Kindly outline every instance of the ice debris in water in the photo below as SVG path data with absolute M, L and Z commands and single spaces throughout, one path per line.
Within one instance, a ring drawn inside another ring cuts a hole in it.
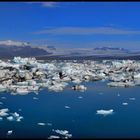
M 7 133 L 7 135 L 11 135 L 13 132 L 13 130 L 9 130 Z
M 118 96 L 120 96 L 119 92 L 117 95 Z
M 3 120 L 2 116 L 1 118 L 0 116 L 0 121 Z
M 66 109 L 70 109 L 70 107 L 69 106 L 65 106 Z
M 123 102 L 125 103 L 122 103 L 122 105 L 126 105 L 125 106 L 129 104 L 127 102 Z
M 82 96 L 78 96 L 79 100 L 80 99 L 84 98 Z
M 82 60 L 82 63 L 77 61 L 74 62 L 70 60 L 68 60 L 61 62 L 56 61 L 44 62 L 40 62 L 35 59 L 37 58 L 28 58 L 14 57 L 14 59 L 6 62 L 1 60 L 0 63 L 0 81 L 2 81 L 0 85 L 0 92 L 6 91 L 10 91 L 12 95 L 18 95 L 16 94 L 25 95 L 33 92 L 38 95 L 38 91 L 42 89 L 42 88 L 46 88 L 51 91 L 58 92 L 60 92 L 64 90 L 68 86 L 72 83 L 76 83 L 77 84 L 72 87 L 72 89 L 84 92 L 88 88 L 83 85 L 79 84 L 81 83 L 89 81 L 107 81 L 107 85 L 111 87 L 121 87 L 140 86 L 140 73 L 139 75 L 140 67 L 140 62 L 135 60 L 104 60 L 100 62 L 99 61 L 89 60 Z
M 1 97 L 1 99 L 6 99 L 6 97 Z
M 12 121 L 14 121 L 14 117 L 13 116 L 9 116 L 8 118 L 7 116 L 7 120 Z
M 3 109 L 0 109 L 0 115 L 1 117 L 6 116 L 9 114 L 7 112 L 10 110 L 7 108 Z
M 134 98 L 129 98 L 129 100 L 137 100 Z
M 52 123 L 47 123 L 48 126 L 52 126 Z
M 11 121 L 15 121 L 20 122 L 22 118 L 23 120 L 23 117 L 21 116 L 16 112 L 13 113 L 11 113 L 12 115 L 8 117 L 7 116 L 7 120 Z
M 58 130 L 60 129 L 54 130 L 53 128 L 52 132 L 53 131 L 68 138 L 71 138 L 72 136 L 73 135 L 68 133 L 70 132 L 66 130 Z
M 0 105 L 4 104 L 2 103 L 4 102 L 0 102 Z
M 60 139 L 60 137 L 58 136 L 52 135 L 47 138 L 49 139 Z
M 40 98 L 34 97 L 33 98 L 34 100 L 38 100 Z
M 96 114 L 100 115 L 104 115 L 104 116 L 113 114 L 114 110 L 113 109 L 107 110 L 100 109 L 102 110 L 97 110 Z
M 38 125 L 43 126 L 47 125 L 46 124 L 41 122 L 42 123 L 38 123 Z

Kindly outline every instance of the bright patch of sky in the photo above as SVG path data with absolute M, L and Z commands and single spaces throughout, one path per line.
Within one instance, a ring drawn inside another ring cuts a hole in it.
M 0 19 L 1 17 L 0 26 L 0 40 L 5 40 L 9 39 L 19 41 L 26 41 L 41 45 L 44 44 L 48 45 L 52 45 L 58 48 L 62 48 L 67 47 L 71 48 L 75 47 L 79 48 L 88 47 L 90 48 L 95 47 L 111 46 L 112 47 L 121 47 L 132 50 L 136 49 L 140 50 L 140 2 L 0 2 Z

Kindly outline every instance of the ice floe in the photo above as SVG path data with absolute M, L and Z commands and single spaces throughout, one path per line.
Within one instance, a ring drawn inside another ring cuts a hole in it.
M 47 123 L 48 126 L 52 126 L 52 123 Z
M 40 98 L 34 97 L 33 98 L 34 100 L 38 100 Z
M 65 106 L 66 109 L 70 109 L 70 107 L 69 106 Z
M 58 129 L 54 130 L 55 129 L 51 130 L 55 132 L 58 134 L 59 134 L 68 138 L 71 138 L 72 136 L 73 135 L 68 133 L 70 132 L 66 130 L 60 130 Z
M 10 116 L 6 118 L 8 119 L 6 120 L 10 121 L 14 121 L 14 117 L 12 116 Z
M 82 96 L 78 96 L 79 100 L 80 99 L 84 98 Z
M 129 98 L 129 100 L 137 100 L 134 98 Z
M 39 122 L 41 123 L 36 123 L 41 126 L 45 126 L 47 124 L 45 123 Z
M 114 110 L 113 109 L 107 110 L 100 109 L 102 110 L 97 110 L 96 114 L 100 115 L 104 115 L 104 116 L 108 115 L 112 115 L 114 112 Z
M 3 109 L 0 109 L 0 115 L 1 117 L 6 116 L 9 114 L 7 112 L 10 110 L 7 108 Z
M 0 92 L 6 91 L 5 92 L 9 91 L 13 95 L 25 95 L 30 93 L 33 92 L 38 95 L 38 91 L 42 89 L 43 88 L 47 88 L 49 91 L 60 92 L 67 88 L 70 84 L 77 84 L 72 87 L 73 91 L 74 90 L 82 91 L 83 92 L 87 90 L 87 87 L 80 83 L 91 81 L 93 82 L 96 81 L 107 81 L 107 85 L 111 87 L 123 87 L 140 86 L 140 73 L 139 75 L 140 67 L 140 63 L 139 61 L 131 60 L 104 60 L 100 62 L 99 61 L 89 60 L 82 60 L 83 62 L 81 63 L 77 61 L 68 61 L 66 60 L 62 62 L 53 61 L 47 62 L 40 62 L 38 61 L 34 58 L 28 58 L 14 57 L 14 59 L 10 61 L 4 61 L 0 60 Z
M 7 135 L 11 135 L 13 132 L 13 130 L 9 130 L 7 133 Z
M 126 102 L 125 102 L 121 104 L 125 106 L 129 104 Z
M 6 97 L 1 97 L 1 99 L 6 99 Z
M 52 135 L 47 138 L 49 139 L 60 139 L 60 137 L 58 136 Z

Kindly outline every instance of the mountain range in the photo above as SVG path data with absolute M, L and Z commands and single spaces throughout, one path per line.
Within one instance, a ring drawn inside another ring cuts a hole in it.
M 0 59 L 5 58 L 13 58 L 14 56 L 29 57 L 45 58 L 46 57 L 65 57 L 63 58 L 70 57 L 115 57 L 123 57 L 140 56 L 140 52 L 139 51 L 135 52 L 122 48 L 117 48 L 105 46 L 101 47 L 91 48 L 58 48 L 54 46 L 47 46 L 49 45 L 43 46 L 35 46 L 31 44 L 28 42 L 15 41 L 9 40 L 3 40 L 5 41 L 0 41 Z

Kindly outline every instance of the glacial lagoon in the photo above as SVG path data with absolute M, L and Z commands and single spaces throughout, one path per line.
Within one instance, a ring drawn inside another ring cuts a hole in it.
M 12 112 L 17 112 L 24 117 L 21 122 L 11 121 L 4 119 L 0 121 L 0 137 L 3 138 L 9 137 L 10 138 L 47 138 L 53 135 L 58 136 L 62 138 L 63 135 L 58 134 L 51 130 L 67 130 L 71 135 L 72 133 L 72 138 L 104 138 L 113 137 L 117 138 L 124 137 L 122 138 L 131 137 L 140 137 L 140 132 L 139 134 L 140 126 L 140 120 L 139 122 L 140 114 L 140 95 L 139 93 L 140 87 L 132 87 L 126 88 L 120 87 L 114 88 L 106 86 L 105 82 L 99 81 L 101 82 L 89 82 L 84 84 L 90 89 L 83 92 L 75 91 L 68 89 L 62 92 L 57 92 L 49 91 L 46 89 L 41 90 L 38 95 L 32 93 L 25 95 L 12 95 L 9 93 L 0 93 L 0 102 L 4 103 L 0 106 L 3 108 L 8 108 Z M 105 116 L 96 114 L 96 111 L 102 109 L 113 109 L 114 113 L 110 115 Z M 13 133 L 11 135 L 7 135 L 8 130 L 13 130 Z M 129 105 L 122 105 L 123 102 L 127 102 Z M 38 125 L 38 123 L 45 123 L 44 126 Z M 131 100 L 133 98 L 136 100 Z M 70 108 L 65 108 L 67 106 Z
M 52 66 L 51 63 L 41 64 L 34 59 L 29 59 L 15 58 L 15 63 L 3 62 L 2 60 L 0 64 L 1 68 L 1 78 L 5 77 L 0 87 L 1 90 L 0 95 L 0 138 L 47 138 L 51 139 L 56 138 L 65 138 L 63 139 L 72 138 L 140 138 L 140 120 L 139 122 L 140 114 L 140 96 L 139 92 L 140 88 L 139 83 L 139 70 L 140 66 L 138 61 L 107 61 L 102 63 L 96 62 L 92 62 L 88 64 L 88 67 L 84 67 L 83 63 L 72 62 L 67 66 L 59 64 L 55 62 Z M 62 79 L 58 73 L 58 68 L 62 70 L 65 75 Z M 34 72 L 36 67 L 40 69 L 34 75 L 30 75 L 31 72 Z M 48 78 L 45 79 L 45 71 L 47 71 Z M 5 80 L 8 72 L 8 79 L 11 75 L 11 79 Z M 35 67 L 28 68 L 24 66 L 34 66 Z M 43 87 L 38 89 L 37 91 L 36 86 Z M 93 72 L 87 71 L 89 70 L 93 70 Z M 114 84 L 107 84 L 112 82 Z M 38 82 L 39 79 L 42 83 Z M 67 76 L 65 80 L 63 78 Z

